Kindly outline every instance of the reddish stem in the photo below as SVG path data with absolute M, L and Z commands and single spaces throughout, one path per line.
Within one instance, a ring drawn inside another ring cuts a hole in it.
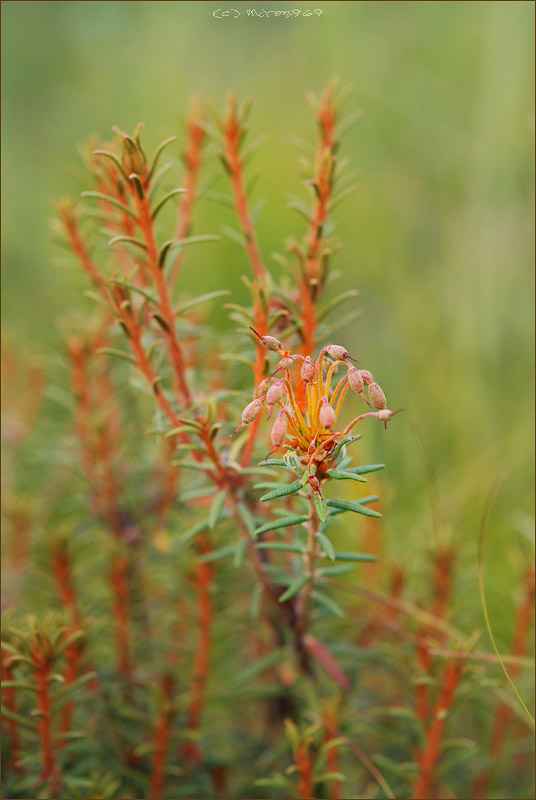
M 338 723 L 337 718 L 334 712 L 330 710 L 327 713 L 324 720 L 325 732 L 325 742 L 327 743 L 339 737 Z M 332 773 L 339 773 L 339 763 L 337 749 L 335 745 L 327 750 L 327 759 L 328 771 Z M 330 796 L 331 800 L 340 800 L 342 793 L 342 783 L 338 780 L 332 780 L 330 783 Z
M 155 743 L 152 762 L 152 767 L 149 794 L 150 800 L 160 800 L 164 787 L 165 775 L 166 761 L 173 717 L 173 712 L 170 705 L 172 696 L 175 686 L 175 682 L 168 676 L 163 678 L 161 687 L 164 697 L 161 710 L 155 726 Z
M 212 629 L 213 611 L 211 595 L 211 591 L 214 575 L 214 569 L 211 563 L 204 562 L 196 564 L 196 580 L 199 620 L 199 639 L 197 651 L 195 658 L 190 704 L 187 713 L 187 729 L 194 732 L 199 729 L 204 702 L 205 687 L 209 672 L 209 666 L 212 637 Z M 183 747 L 183 757 L 197 764 L 203 757 L 200 748 L 196 742 L 188 740 Z M 212 551 L 208 540 L 205 536 L 201 536 L 197 539 L 199 555 L 206 555 Z
M 420 772 L 415 784 L 413 795 L 413 800 L 424 800 L 431 797 L 432 784 L 435 766 L 440 754 L 441 740 L 447 714 L 452 706 L 454 695 L 460 679 L 462 668 L 461 663 L 456 659 L 450 659 L 445 666 L 441 691 L 434 713 L 432 722 L 426 733 L 426 743 L 419 760 Z
M 188 124 L 188 143 L 184 158 L 187 170 L 184 180 L 184 187 L 185 191 L 180 204 L 179 218 L 176 231 L 176 239 L 180 240 L 189 235 L 193 210 L 196 200 L 197 181 L 201 163 L 201 156 L 205 133 L 200 124 L 199 110 L 195 107 Z M 170 285 L 174 285 L 180 271 L 186 250 L 183 248 L 178 255 L 170 275 Z
M 55 773 L 55 756 L 52 742 L 51 719 L 51 701 L 48 680 L 50 676 L 52 667 L 52 663 L 49 662 L 41 664 L 35 668 L 35 676 L 37 687 L 37 703 L 40 714 L 38 718 L 38 730 L 41 746 L 43 765 L 41 777 L 43 781 L 48 781 Z

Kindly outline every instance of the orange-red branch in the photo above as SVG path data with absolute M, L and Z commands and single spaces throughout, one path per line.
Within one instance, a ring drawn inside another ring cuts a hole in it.
M 445 666 L 441 691 L 434 713 L 431 724 L 426 733 L 426 743 L 419 759 L 420 771 L 414 787 L 413 800 L 425 800 L 430 797 L 430 791 L 433 779 L 435 767 L 441 752 L 441 741 L 446 717 L 452 706 L 455 692 L 458 686 L 462 670 L 461 662 L 456 659 L 450 659 Z

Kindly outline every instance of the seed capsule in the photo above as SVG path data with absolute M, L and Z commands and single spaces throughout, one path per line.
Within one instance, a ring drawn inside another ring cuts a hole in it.
M 363 377 L 360 371 L 354 367 L 350 367 L 347 374 L 348 378 L 348 383 L 353 390 L 358 393 L 362 392 L 364 388 L 364 384 Z
M 281 342 L 274 337 L 269 335 L 261 335 L 256 331 L 252 327 L 251 329 L 259 339 L 261 345 L 267 349 L 276 352 L 283 349 Z
M 280 361 L 277 366 L 276 372 L 282 370 L 287 370 L 293 367 L 293 359 L 288 357 L 283 357 Z
M 347 350 L 343 347 L 338 345 L 330 345 L 327 350 L 328 355 L 332 358 L 336 360 L 344 360 L 348 358 L 349 354 Z
M 286 416 L 286 412 L 282 410 L 276 419 L 272 427 L 271 434 L 271 443 L 274 448 L 280 447 L 284 442 L 286 438 L 288 428 Z
M 257 387 L 254 395 L 256 399 L 266 394 L 270 386 L 270 382 L 268 379 L 264 379 Z
M 386 398 L 384 393 L 380 386 L 376 382 L 371 382 L 368 386 L 368 396 L 371 403 L 376 409 L 382 410 L 386 409 Z
M 394 413 L 385 407 L 384 409 L 382 409 L 378 410 L 377 415 L 377 419 L 381 421 L 385 422 L 391 419 Z
M 280 400 L 284 397 L 285 392 L 283 383 L 278 381 L 278 382 L 272 384 L 268 390 L 266 396 L 266 401 L 269 406 L 273 406 Z
M 302 365 L 301 372 L 301 379 L 306 383 L 310 383 L 314 379 L 315 373 L 315 366 L 310 357 L 311 356 L 307 356 L 304 361 Z
M 262 403 L 261 399 L 255 399 L 250 403 L 246 406 L 242 412 L 242 423 L 246 425 L 253 421 L 258 415 L 262 408 Z
M 328 430 L 331 429 L 335 422 L 336 417 L 334 409 L 329 405 L 327 398 L 323 397 L 322 400 L 322 408 L 321 406 L 319 417 L 321 425 Z

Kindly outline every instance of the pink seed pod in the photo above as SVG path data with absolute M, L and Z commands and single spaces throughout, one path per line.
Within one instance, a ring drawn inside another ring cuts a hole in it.
M 280 447 L 284 442 L 286 438 L 288 428 L 285 410 L 282 410 L 277 417 L 271 429 L 271 442 L 273 447 L 276 448 Z
M 269 335 L 261 335 L 256 331 L 252 327 L 251 329 L 259 339 L 261 345 L 266 348 L 274 352 L 277 352 L 283 349 L 281 342 L 274 337 Z
M 261 345 L 267 349 L 276 352 L 280 351 L 282 348 L 281 342 L 274 337 L 266 335 L 268 336 L 262 336 L 260 340 Z
M 252 422 L 258 415 L 262 408 L 262 403 L 261 399 L 255 399 L 250 403 L 246 406 L 242 412 L 242 423 L 246 425 Z
M 343 361 L 347 359 L 356 360 L 350 357 L 348 351 L 344 347 L 337 345 L 331 345 L 327 348 L 327 352 L 330 357 L 334 359 Z
M 355 392 L 360 393 L 364 390 L 364 383 L 362 373 L 353 366 L 349 368 L 347 375 L 348 377 L 348 384 Z
M 278 382 L 272 383 L 267 392 L 266 397 L 266 401 L 269 406 L 273 406 L 284 397 L 285 393 L 284 384 L 282 381 L 276 381 Z
M 253 396 L 257 399 L 263 395 L 265 395 L 270 387 L 271 383 L 270 383 L 269 379 L 264 379 L 257 387 Z
M 283 357 L 279 362 L 275 371 L 286 370 L 291 369 L 293 365 L 293 359 L 289 357 Z
M 310 383 L 314 379 L 315 375 L 315 366 L 310 357 L 311 356 L 307 356 L 304 361 L 302 365 L 301 372 L 301 377 L 302 381 L 306 383 Z
M 386 409 L 381 409 L 376 412 L 377 419 L 384 423 L 385 430 L 387 427 L 387 423 L 394 415 L 400 413 L 405 409 L 398 409 L 394 412 L 389 410 L 385 408 Z
M 367 370 L 359 370 L 361 376 L 365 383 L 369 383 L 373 381 L 373 376 L 371 372 Z
M 386 409 L 386 398 L 384 393 L 380 386 L 376 382 L 371 382 L 368 386 L 368 396 L 371 404 L 377 409 L 382 410 Z
M 334 409 L 329 405 L 327 398 L 323 397 L 322 400 L 322 408 L 321 406 L 319 417 L 321 425 L 328 430 L 331 429 L 335 422 L 336 417 Z
M 378 420 L 384 422 L 389 421 L 392 417 L 394 413 L 388 409 L 384 408 L 377 411 L 376 415 Z

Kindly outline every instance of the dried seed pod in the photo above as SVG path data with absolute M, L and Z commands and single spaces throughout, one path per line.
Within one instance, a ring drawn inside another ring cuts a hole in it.
M 329 405 L 327 398 L 323 397 L 322 400 L 322 408 L 321 406 L 319 417 L 321 425 L 328 430 L 331 429 L 335 422 L 336 418 L 335 412 L 333 408 Z
M 337 345 L 331 345 L 327 348 L 327 352 L 330 357 L 334 359 L 343 361 L 348 359 L 353 361 L 357 361 L 351 357 L 348 352 L 344 347 Z
M 302 365 L 301 372 L 301 377 L 302 381 L 306 383 L 310 383 L 314 379 L 315 375 L 315 366 L 310 357 L 311 356 L 307 356 L 304 361 Z
M 377 409 L 381 410 L 386 409 L 386 398 L 384 393 L 380 386 L 376 382 L 371 382 L 368 386 L 368 396 L 371 404 Z
M 362 373 L 353 366 L 348 369 L 347 377 L 348 375 L 348 384 L 355 392 L 360 393 L 364 390 L 364 383 Z
M 258 415 L 262 408 L 262 401 L 259 397 L 251 402 L 246 406 L 242 412 L 242 423 L 246 425 L 253 421 Z
M 272 383 L 267 392 L 266 397 L 266 401 L 269 406 L 273 406 L 278 402 L 285 396 L 285 391 L 284 384 L 281 380 L 276 382 Z
M 382 409 L 378 410 L 376 414 L 378 420 L 384 422 L 389 421 L 395 413 L 386 408 Z
M 281 342 L 274 337 L 269 335 L 262 335 L 260 334 L 252 328 L 250 328 L 255 334 L 259 339 L 261 345 L 266 348 L 274 352 L 277 352 L 283 349 Z
M 386 429 L 387 427 L 387 423 L 394 415 L 399 413 L 403 411 L 403 409 L 398 409 L 393 412 L 386 408 L 377 411 L 376 415 L 378 420 L 383 422 Z
M 286 370 L 292 368 L 293 364 L 293 359 L 289 357 L 283 357 L 279 362 L 275 371 Z
M 280 447 L 284 442 L 286 438 L 288 428 L 285 410 L 282 410 L 277 417 L 272 427 L 271 434 L 271 442 L 273 447 L 276 448 Z
M 257 399 L 268 392 L 271 384 L 269 379 L 264 379 L 257 387 L 254 394 L 255 398 Z

